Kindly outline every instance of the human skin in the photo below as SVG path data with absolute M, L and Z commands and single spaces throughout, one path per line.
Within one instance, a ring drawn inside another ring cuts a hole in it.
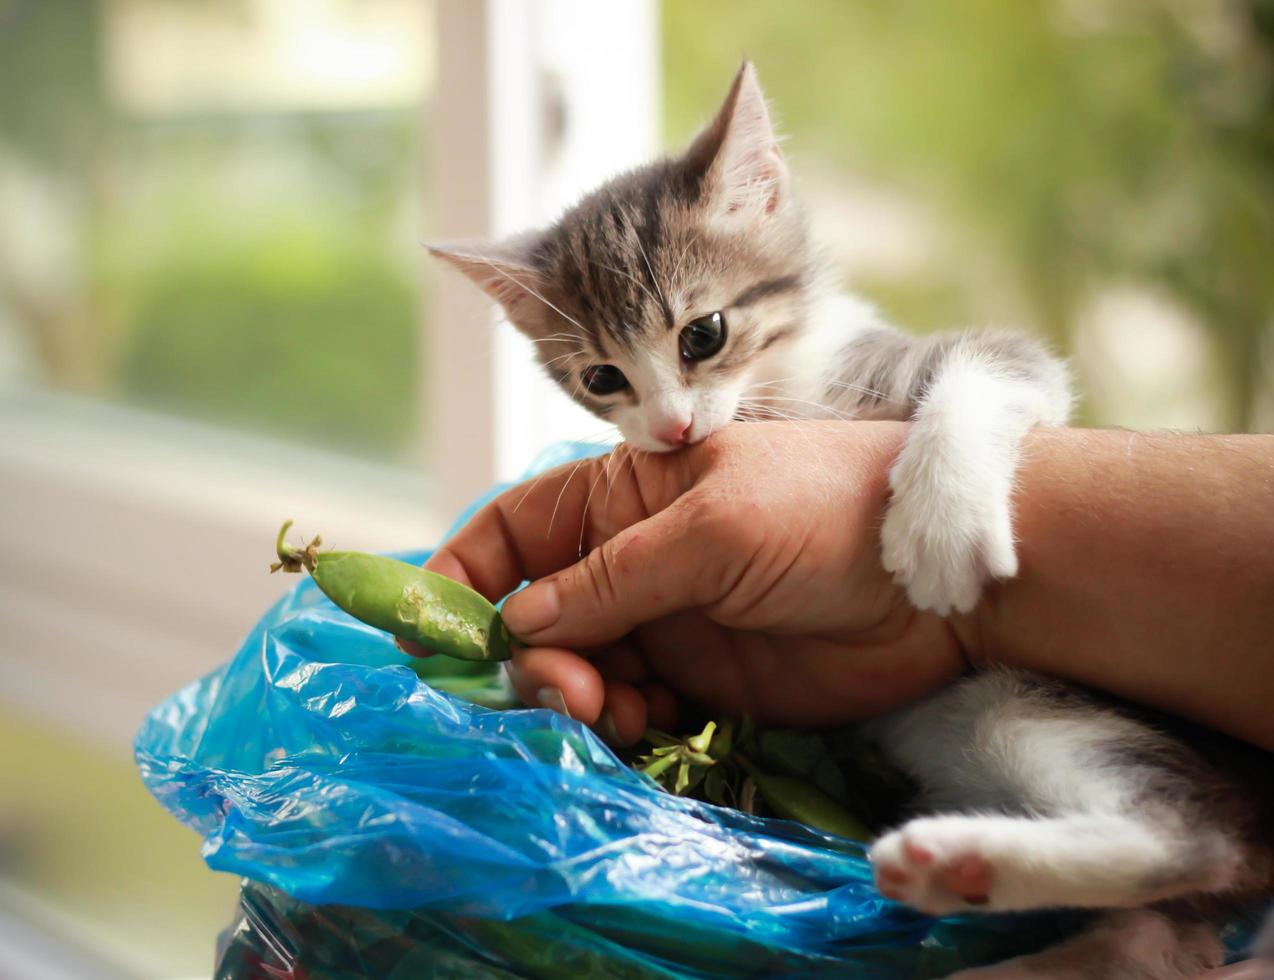
M 1274 437 L 1157 435 L 1077 429 L 1036 429 L 1023 444 L 1015 506 L 1021 570 L 1013 580 L 989 584 L 974 611 L 946 619 L 914 609 L 880 564 L 878 531 L 888 496 L 888 470 L 909 430 L 906 423 L 820 421 L 737 424 L 684 451 L 663 455 L 636 454 L 622 447 L 609 457 L 561 468 L 503 494 L 475 516 L 427 565 L 497 599 L 528 578 L 534 583 L 503 607 L 508 628 L 529 645 L 512 660 L 511 675 L 523 699 L 569 712 L 618 744 L 633 742 L 649 724 L 671 728 L 687 706 L 787 725 L 833 725 L 867 718 L 924 695 L 974 666 L 1011 665 L 1048 673 L 1175 713 L 1274 750 L 1274 712 L 1269 709 L 1274 657 Z

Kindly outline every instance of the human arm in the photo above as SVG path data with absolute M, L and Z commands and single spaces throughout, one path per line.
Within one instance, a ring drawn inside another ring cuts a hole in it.
M 990 585 L 972 615 L 951 620 L 962 649 L 974 665 L 1008 664 L 1071 680 L 1202 723 L 1274 751 L 1274 435 L 1198 435 L 1041 428 L 1024 441 L 1015 505 L 1020 573 L 1015 579 Z
M 1145 435 L 1072 429 L 1035 429 L 1024 442 L 1016 500 L 1021 575 L 991 586 L 972 614 L 945 620 L 913 611 L 879 566 L 878 526 L 888 493 L 886 475 L 908 430 L 904 424 L 823 422 L 734 425 L 703 444 L 671 456 L 622 458 L 557 472 L 495 501 L 435 556 L 430 566 L 498 597 L 525 578 L 547 578 L 558 594 L 559 618 L 541 629 L 535 619 L 546 595 L 543 582 L 506 603 L 509 627 L 534 646 L 516 657 L 518 690 L 531 701 L 543 691 L 560 691 L 567 711 L 630 742 L 650 718 L 659 723 L 685 699 L 715 710 L 749 711 L 782 723 L 828 724 L 856 720 L 919 696 L 975 665 L 1003 664 L 1041 670 L 1182 715 L 1274 749 L 1274 713 L 1267 707 L 1274 666 L 1274 437 Z M 576 561 L 581 534 L 589 556 Z

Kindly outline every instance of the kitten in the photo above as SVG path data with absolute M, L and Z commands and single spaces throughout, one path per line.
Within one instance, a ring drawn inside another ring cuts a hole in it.
M 605 183 L 548 228 L 501 242 L 434 247 L 433 253 L 458 268 L 501 304 L 511 322 L 534 340 L 543 366 L 570 397 L 617 428 L 638 449 L 664 453 L 699 441 L 735 420 L 771 417 L 910 419 L 912 432 L 890 472 L 891 497 L 882 526 L 882 558 L 916 607 L 944 614 L 972 609 L 986 579 L 1016 574 L 1011 501 L 1018 445 L 1031 425 L 1066 423 L 1072 398 L 1065 367 L 1031 339 L 1008 333 L 976 332 L 912 338 L 893 330 L 867 304 L 834 292 L 807 232 L 754 70 L 744 63 L 716 117 L 682 156 L 653 163 Z M 988 670 L 868 726 L 890 757 L 917 782 L 930 812 L 876 841 L 871 853 L 881 891 L 924 912 L 941 913 L 1067 906 L 1132 910 L 1108 914 L 1074 940 L 1038 956 L 987 970 L 985 976 L 1185 978 L 1221 960 L 1216 932 L 1192 907 L 1161 904 L 1177 897 L 1255 892 L 1271 886 L 1271 854 L 1257 839 L 1257 809 L 1229 774 L 1141 717 L 1044 678 Z

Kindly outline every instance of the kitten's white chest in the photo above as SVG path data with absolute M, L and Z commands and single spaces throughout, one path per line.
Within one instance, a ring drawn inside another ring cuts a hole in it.
M 812 305 L 805 328 L 791 344 L 762 357 L 753 374 L 757 400 L 778 415 L 814 418 L 867 417 L 853 410 L 855 398 L 841 397 L 838 386 L 847 370 L 846 351 L 853 341 L 867 331 L 887 328 L 874 307 L 859 298 L 838 292 L 828 292 L 821 295 Z

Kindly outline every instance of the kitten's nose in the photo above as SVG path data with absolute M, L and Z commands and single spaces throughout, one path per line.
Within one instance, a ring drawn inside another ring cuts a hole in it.
M 676 444 L 686 444 L 689 440 L 689 434 L 693 421 L 692 415 L 684 418 L 676 418 L 666 421 L 653 431 L 655 438 L 665 442 Z

